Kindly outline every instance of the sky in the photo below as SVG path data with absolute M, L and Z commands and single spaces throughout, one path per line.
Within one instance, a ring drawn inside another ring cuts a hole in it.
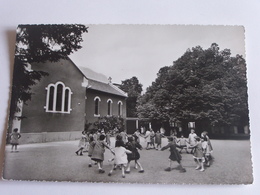
M 160 68 L 171 65 L 176 60 L 184 54 L 186 50 L 199 45 L 204 49 L 209 48 L 212 43 L 217 43 L 221 50 L 230 48 L 232 57 L 238 54 L 245 56 L 245 43 L 244 30 L 243 26 L 214 26 L 207 25 L 203 26 L 197 25 L 86 25 L 89 27 L 88 32 L 83 35 L 82 49 L 73 53 L 70 57 L 75 64 L 80 67 L 86 67 L 112 78 L 112 82 L 120 84 L 123 80 L 132 78 L 133 76 L 137 77 L 139 81 L 143 86 L 143 90 L 150 86 L 155 79 Z

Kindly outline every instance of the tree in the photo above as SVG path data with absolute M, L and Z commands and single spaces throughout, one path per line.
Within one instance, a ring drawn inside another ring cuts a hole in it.
M 23 102 L 25 105 L 27 101 L 31 99 L 32 94 L 31 91 L 31 87 L 37 83 L 43 77 L 49 75 L 42 71 L 29 70 L 32 63 L 51 61 L 52 62 L 56 62 L 61 59 L 66 59 L 72 52 L 76 51 L 82 47 L 80 44 L 83 40 L 81 34 L 87 32 L 88 27 L 81 25 L 18 25 L 17 32 L 15 54 L 14 67 L 12 89 L 12 96 L 10 106 L 10 123 L 15 116 L 13 115 L 20 110 L 18 103 Z
M 248 104 L 246 74 L 246 66 L 244 58 L 239 55 L 232 57 L 229 49 L 225 49 L 220 52 L 217 44 L 212 44 L 210 48 L 204 50 L 199 46 L 189 49 L 178 59 L 174 62 L 172 66 L 168 66 L 161 68 L 155 80 L 144 95 L 138 99 L 138 112 L 139 116 L 164 121 L 184 122 L 193 121 L 209 126 L 241 126 L 248 125 L 249 121 L 248 114 Z
M 118 87 L 122 90 L 128 93 L 128 96 L 126 100 L 127 114 L 128 117 L 136 117 L 137 115 L 136 111 L 137 99 L 141 94 L 142 92 L 142 84 L 140 84 L 138 78 L 134 76 L 132 78 L 122 81 L 120 86 Z

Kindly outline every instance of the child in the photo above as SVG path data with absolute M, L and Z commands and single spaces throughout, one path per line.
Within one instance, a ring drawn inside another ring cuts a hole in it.
M 145 133 L 144 137 L 146 142 L 147 142 L 146 150 L 150 149 L 149 146 L 151 142 L 151 131 L 150 133 L 149 128 Z
M 201 135 L 201 138 L 204 138 L 205 142 L 206 140 L 207 145 L 206 149 L 207 147 L 206 155 L 207 153 L 206 157 L 207 155 L 206 162 L 207 160 L 206 165 L 209 166 L 210 166 L 210 161 L 212 158 L 211 153 L 212 155 L 213 149 L 211 142 L 209 138 L 208 133 L 207 131 L 203 131 Z
M 104 138 L 105 140 L 105 135 L 101 134 L 98 141 L 94 141 L 92 144 L 93 148 L 93 151 L 91 156 L 91 160 L 96 161 L 98 166 L 99 172 L 100 173 L 104 173 L 105 171 L 103 169 L 103 165 L 104 157 L 105 147 L 108 148 L 113 154 L 113 152 L 109 146 L 105 143 Z
M 210 166 L 210 162 L 212 158 L 211 155 L 211 150 L 212 152 L 210 145 L 209 146 L 207 138 L 202 136 L 201 138 L 203 151 L 204 156 L 205 160 L 205 164 L 208 168 Z
M 151 139 L 150 144 L 150 146 L 154 148 L 152 149 L 155 149 L 155 133 L 151 128 L 150 141 Z
M 127 141 L 127 132 L 126 134 L 125 130 L 120 130 L 122 131 L 118 134 L 121 136 L 124 143 L 125 145 Z
M 181 156 L 176 148 L 177 147 L 179 147 L 175 142 L 173 137 L 168 137 L 168 143 L 169 141 L 168 145 L 167 145 L 162 148 L 161 147 L 161 151 L 166 150 L 168 148 L 170 148 L 169 165 L 169 167 L 164 170 L 166 171 L 170 171 L 172 170 L 171 166 L 172 168 L 172 163 L 173 161 L 177 161 L 179 164 L 181 168 L 180 172 L 186 172 L 186 169 L 182 167 L 181 161 L 182 157 Z
M 204 167 L 205 158 L 204 157 L 202 145 L 201 140 L 199 137 L 195 137 L 196 143 L 194 145 L 190 145 L 189 147 L 190 149 L 194 149 L 194 153 L 193 154 L 194 160 L 197 164 L 196 170 L 201 169 L 199 170 L 203 172 L 205 170 Z
M 109 147 L 111 145 L 111 141 L 110 136 L 111 138 L 111 132 L 109 130 L 106 134 L 106 142 Z
M 155 134 L 155 142 L 157 145 L 156 146 L 156 150 L 160 149 L 158 148 L 160 147 L 161 148 L 162 137 L 163 137 L 165 136 L 161 133 L 160 132 L 158 129 Z
M 138 129 L 134 132 L 133 137 L 134 137 L 136 142 L 140 143 L 140 137 L 141 135 Z
M 133 137 L 129 137 L 128 140 L 127 144 L 126 145 L 126 149 L 132 152 L 133 153 L 127 154 L 127 156 L 128 164 L 125 173 L 130 173 L 130 163 L 133 159 L 135 162 L 135 166 L 136 170 L 138 167 L 136 166 L 139 166 L 140 170 L 139 169 L 139 173 L 143 173 L 144 171 L 143 167 L 142 167 L 140 162 L 138 160 L 140 159 L 140 155 L 138 151 L 138 149 L 142 150 L 142 146 L 137 142 L 135 141 Z
M 197 137 L 197 134 L 196 134 L 194 129 L 191 129 L 191 133 L 190 133 L 188 138 L 189 142 L 190 145 L 194 145 L 196 142 L 195 138 Z M 191 154 L 195 153 L 194 152 L 194 147 L 191 151 Z
M 125 178 L 125 169 L 127 165 L 127 154 L 129 154 L 132 152 L 128 150 L 124 147 L 124 142 L 121 140 L 117 140 L 115 144 L 116 144 L 115 147 L 114 152 L 115 158 L 114 156 L 115 163 L 109 173 L 108 176 L 111 176 L 113 171 L 115 167 L 115 165 L 118 166 L 120 166 L 122 170 L 122 177 Z
M 90 134 L 89 137 L 89 144 L 88 155 L 90 158 L 89 165 L 87 166 L 92 167 L 92 161 L 91 157 L 93 152 L 94 146 L 95 145 L 94 138 L 92 134 Z
M 12 146 L 11 151 L 12 152 L 13 152 L 13 148 L 15 148 L 15 152 L 18 152 L 17 147 L 19 143 L 19 141 L 18 141 L 21 137 L 20 133 L 18 133 L 18 128 L 15 128 L 13 131 L 13 133 L 11 133 L 10 138 L 10 142 Z
M 179 139 L 178 139 L 177 143 L 179 143 L 180 148 L 180 152 L 179 150 L 180 154 L 184 148 L 185 149 L 187 154 L 188 153 L 189 153 L 187 149 L 187 145 L 188 141 L 187 141 L 185 137 L 184 139 L 183 133 Z
M 79 146 L 78 144 L 79 149 L 75 152 L 76 154 L 82 156 L 83 155 L 82 151 L 83 153 L 83 150 L 86 146 L 87 137 L 86 136 L 86 132 L 84 131 L 82 131 L 82 135 L 80 141 L 79 142 Z M 79 153 L 80 151 L 80 155 Z

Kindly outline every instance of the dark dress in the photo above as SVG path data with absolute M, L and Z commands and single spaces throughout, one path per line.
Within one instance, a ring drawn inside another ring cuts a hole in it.
M 180 162 L 182 158 L 176 147 L 178 147 L 178 148 L 180 147 L 173 142 L 169 142 L 168 145 L 167 145 L 161 148 L 163 149 L 160 150 L 167 150 L 165 149 L 170 148 L 170 154 L 169 158 L 170 160 Z
M 128 163 L 129 162 L 132 160 L 138 160 L 140 157 L 140 153 L 139 155 L 138 149 L 140 149 L 141 151 L 142 147 L 138 142 L 132 141 L 134 142 L 127 142 L 125 148 L 126 146 L 126 149 L 131 151 L 132 152 L 131 154 L 127 154 Z
M 98 162 L 102 162 L 104 159 L 105 147 L 108 148 L 110 147 L 103 141 L 95 141 L 91 144 L 93 145 L 93 150 L 92 152 L 91 159 Z

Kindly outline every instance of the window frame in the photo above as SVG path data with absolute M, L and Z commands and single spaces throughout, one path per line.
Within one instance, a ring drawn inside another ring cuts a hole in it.
M 45 89 L 47 90 L 46 99 L 46 105 L 44 106 L 45 112 L 54 113 L 61 113 L 70 114 L 72 110 L 71 105 L 71 97 L 73 93 L 69 87 L 66 87 L 64 83 L 60 81 L 59 81 L 54 84 L 52 83 L 48 85 Z M 61 109 L 59 110 L 57 110 L 57 99 L 58 87 L 61 86 Z M 51 109 L 50 104 L 52 102 L 52 107 Z M 49 99 L 52 98 L 52 101 Z M 50 92 L 52 91 L 53 93 Z M 68 110 L 65 110 L 66 109 Z

